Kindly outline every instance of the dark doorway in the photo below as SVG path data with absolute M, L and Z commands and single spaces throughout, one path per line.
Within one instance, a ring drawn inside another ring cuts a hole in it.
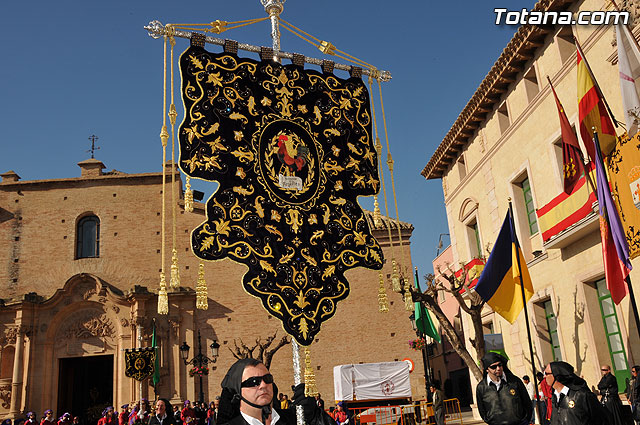
M 445 383 L 445 387 L 447 387 L 447 395 L 458 398 L 460 403 L 461 407 L 468 407 L 473 401 L 469 372 L 468 368 L 465 368 L 457 370 L 451 371 L 449 380 Z
M 96 424 L 104 408 L 113 404 L 113 355 L 98 356 L 60 359 L 59 368 L 58 403 L 56 414 L 60 416 L 68 411 L 73 416 L 79 416 L 81 424 L 90 425 Z

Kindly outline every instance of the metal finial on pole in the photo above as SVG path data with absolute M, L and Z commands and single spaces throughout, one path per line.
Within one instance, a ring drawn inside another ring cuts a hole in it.
M 260 0 L 263 6 L 270 17 L 272 29 L 271 31 L 271 35 L 273 43 L 273 60 L 279 62 L 280 43 L 279 16 L 282 12 L 284 7 L 283 5 L 286 0 Z

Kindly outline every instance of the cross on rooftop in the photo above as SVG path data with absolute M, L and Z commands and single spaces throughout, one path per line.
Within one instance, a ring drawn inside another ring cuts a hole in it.
M 91 149 L 86 152 L 91 152 L 91 159 L 94 159 L 94 154 L 95 150 L 99 150 L 101 148 L 95 146 L 95 142 L 100 138 L 96 137 L 98 136 L 92 135 L 87 139 L 92 141 Z

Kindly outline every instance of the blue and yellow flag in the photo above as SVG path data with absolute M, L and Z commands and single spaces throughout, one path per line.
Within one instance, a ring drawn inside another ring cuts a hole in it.
M 487 262 L 477 284 L 474 289 L 495 311 L 512 324 L 524 307 L 525 302 L 532 297 L 534 291 L 528 269 L 516 236 L 510 211 L 508 211 L 497 239 Z M 523 301 L 521 281 L 524 287 L 526 301 Z M 518 256 L 521 271 L 518 267 Z

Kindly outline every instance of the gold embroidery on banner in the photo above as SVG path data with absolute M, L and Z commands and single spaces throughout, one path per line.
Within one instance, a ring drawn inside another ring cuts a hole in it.
M 335 314 L 336 304 L 350 292 L 343 273 L 348 269 L 359 266 L 382 267 L 381 249 L 371 234 L 366 220 L 354 197 L 378 190 L 377 159 L 371 141 L 367 91 L 361 81 L 341 80 L 331 75 L 319 75 L 296 68 L 269 62 L 257 63 L 228 54 L 212 55 L 200 48 L 190 48 L 181 59 L 186 116 L 181 127 L 181 167 L 193 177 L 220 181 L 220 187 L 207 203 L 207 220 L 192 233 L 194 252 L 201 258 L 209 260 L 228 257 L 250 267 L 242 283 L 248 292 L 260 298 L 268 312 L 282 320 L 285 328 L 301 342 L 310 343 L 320 327 L 320 323 Z

